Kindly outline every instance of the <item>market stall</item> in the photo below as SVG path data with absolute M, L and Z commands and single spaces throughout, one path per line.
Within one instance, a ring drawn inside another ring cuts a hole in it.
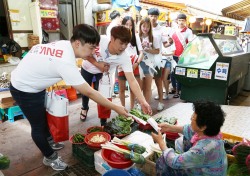
M 188 44 L 180 58 L 175 70 L 175 75 L 176 79 L 180 82 L 182 86 L 181 91 L 181 99 L 192 102 L 198 100 L 204 99 L 208 99 L 216 102 L 220 104 L 227 104 L 231 97 L 236 96 L 241 90 L 243 86 L 245 77 L 248 72 L 248 65 L 250 54 L 248 53 L 244 53 L 241 47 L 238 43 L 235 36 L 230 36 L 215 34 L 199 34 L 193 41 Z

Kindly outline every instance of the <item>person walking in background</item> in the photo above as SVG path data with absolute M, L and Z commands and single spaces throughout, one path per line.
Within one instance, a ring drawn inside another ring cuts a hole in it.
M 109 16 L 111 20 L 111 22 L 107 28 L 106 30 L 106 34 L 108 37 L 109 39 L 111 35 L 111 29 L 115 26 L 121 25 L 121 22 L 122 20 L 120 12 L 119 12 L 116 10 L 115 10 L 111 12 Z
M 161 26 L 157 23 L 157 19 L 158 19 L 160 13 L 158 9 L 156 8 L 150 8 L 148 11 L 149 18 L 150 18 L 153 29 L 152 29 L 154 37 L 155 37 L 159 38 L 160 52 L 160 53 L 155 61 L 156 63 L 156 69 L 157 71 L 154 76 L 155 82 L 157 89 L 158 93 L 158 97 L 154 98 L 159 100 L 158 107 L 157 105 L 157 110 L 160 111 L 164 109 L 163 99 L 163 93 L 162 74 L 162 67 L 166 66 L 165 65 L 165 60 L 163 64 L 162 55 L 162 49 L 163 47 L 167 47 L 171 44 L 168 43 L 168 39 L 171 33 L 171 28 L 167 27 Z M 165 99 L 167 99 L 166 95 L 164 98 Z
M 89 57 L 83 66 L 85 70 L 86 69 L 92 70 L 92 74 L 95 74 L 103 72 L 102 67 L 98 64 L 102 61 L 109 65 L 109 69 L 103 73 L 103 76 L 99 82 L 99 91 L 107 98 L 111 101 L 112 91 L 112 86 L 114 81 L 112 75 L 115 73 L 117 66 L 124 71 L 125 76 L 129 84 L 131 90 L 136 96 L 141 106 L 144 113 L 148 114 L 152 114 L 152 110 L 151 108 L 143 96 L 139 85 L 134 76 L 130 56 L 125 50 L 130 42 L 132 38 L 130 29 L 124 26 L 116 26 L 111 29 L 111 39 L 106 36 L 101 36 L 100 44 L 99 45 L 98 50 L 95 51 L 93 57 Z M 100 121 L 102 126 L 105 125 L 107 120 L 110 116 L 110 109 L 106 109 L 102 106 L 98 104 L 98 116 L 101 120 Z
M 81 24 L 74 27 L 73 34 L 69 42 L 64 40 L 46 44 L 40 44 L 33 46 L 11 74 L 11 80 L 10 91 L 12 96 L 23 112 L 31 126 L 31 137 L 44 156 L 43 161 L 44 165 L 50 166 L 55 170 L 63 170 L 67 168 L 67 164 L 59 157 L 56 151 L 64 147 L 63 143 L 55 143 L 49 131 L 46 117 L 45 98 L 46 88 L 47 88 L 62 80 L 64 80 L 68 85 L 72 85 L 77 91 L 89 97 L 99 104 L 115 110 L 119 114 L 128 116 L 126 109 L 122 106 L 111 103 L 98 92 L 91 88 L 85 81 L 79 72 L 77 67 L 75 58 L 85 58 L 93 54 L 96 47 L 99 44 L 100 36 L 94 27 L 85 24 Z M 101 67 L 104 68 L 104 63 L 100 63 Z
M 126 51 L 130 56 L 131 61 L 134 75 L 139 85 L 141 85 L 139 70 L 139 67 L 138 67 L 143 58 L 143 55 L 141 43 L 140 39 L 138 35 L 135 35 L 135 24 L 133 18 L 130 16 L 125 16 L 122 21 L 122 25 L 123 25 L 131 30 L 132 34 L 132 37 L 130 42 L 127 47 Z M 124 72 L 119 68 L 118 69 L 119 90 L 119 97 L 122 105 L 125 106 L 125 96 L 126 82 L 126 78 Z M 133 92 L 131 90 L 130 93 L 130 109 L 134 108 L 135 100 L 135 96 Z
M 140 75 L 142 79 L 142 87 L 143 94 L 147 102 L 150 103 L 150 101 L 152 94 L 152 89 L 151 91 L 153 76 L 155 72 L 156 72 L 155 67 L 154 55 L 159 54 L 160 50 L 160 43 L 158 38 L 157 37 L 153 37 L 152 30 L 152 26 L 149 18 L 147 17 L 140 21 L 139 26 L 139 35 L 142 45 L 144 55 L 143 59 L 140 63 Z
M 193 39 L 193 35 L 192 30 L 187 27 L 186 26 L 186 20 L 187 18 L 185 14 L 179 14 L 177 17 L 177 24 L 179 26 L 175 30 L 172 36 L 176 49 L 173 57 L 177 64 L 179 60 L 179 56 L 181 55 L 185 48 L 188 42 L 189 42 Z M 173 90 L 170 92 L 168 93 L 172 94 L 176 94 L 172 97 L 175 98 L 179 98 L 179 93 L 181 89 L 181 87 L 180 83 L 177 82 L 174 76 L 174 74 L 172 71 L 171 75 L 171 79 Z

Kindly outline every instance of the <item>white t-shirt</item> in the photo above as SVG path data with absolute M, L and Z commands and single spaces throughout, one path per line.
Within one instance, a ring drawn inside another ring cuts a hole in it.
M 122 71 L 127 72 L 133 72 L 130 56 L 127 52 L 126 50 L 119 55 L 111 55 L 108 50 L 108 47 L 110 40 L 107 36 L 103 35 L 101 35 L 101 37 L 99 45 L 96 49 L 94 56 L 93 54 L 94 57 L 98 62 L 101 61 L 105 62 L 110 64 L 110 68 L 109 72 L 112 76 L 114 74 L 117 66 L 121 67 Z M 94 74 L 101 73 L 101 72 L 98 68 L 88 61 L 86 60 L 87 61 L 83 62 L 82 68 L 90 73 Z
M 106 30 L 106 34 L 108 37 L 109 39 L 111 36 L 111 29 L 116 26 L 118 26 L 117 22 L 115 21 L 117 20 L 112 20 L 110 24 L 109 25 Z
M 11 82 L 14 87 L 19 90 L 24 92 L 28 92 L 35 93 L 40 92 L 54 84 L 63 79 L 68 85 L 79 85 L 84 83 L 85 81 L 78 70 L 75 59 L 75 55 L 70 41 L 65 41 L 61 40 L 63 41 L 59 41 L 47 44 L 43 44 L 35 45 L 21 61 L 15 70 L 11 74 Z
M 164 48 L 162 48 L 162 53 L 166 53 L 167 54 L 173 53 L 171 56 L 162 56 L 162 59 L 171 61 L 173 59 L 173 54 L 174 54 L 173 52 L 176 50 L 175 44 L 174 43 L 168 47 L 166 48 L 164 47 Z
M 156 36 L 158 39 L 160 43 L 160 52 L 161 52 L 163 47 L 164 47 L 162 43 L 168 41 L 168 39 L 171 34 L 171 29 L 170 27 L 160 26 L 158 23 L 156 27 L 153 27 L 153 34 L 154 38 Z

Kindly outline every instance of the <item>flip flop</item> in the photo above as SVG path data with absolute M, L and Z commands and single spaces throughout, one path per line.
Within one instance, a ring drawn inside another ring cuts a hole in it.
M 179 98 L 180 97 L 179 94 L 176 94 L 172 97 L 175 98 Z
M 88 108 L 86 111 L 86 115 L 85 116 L 82 112 L 82 110 L 86 110 L 84 109 L 81 109 L 80 118 L 80 120 L 84 122 L 84 120 L 85 122 L 87 118 Z M 83 117 L 85 118 L 82 118 Z

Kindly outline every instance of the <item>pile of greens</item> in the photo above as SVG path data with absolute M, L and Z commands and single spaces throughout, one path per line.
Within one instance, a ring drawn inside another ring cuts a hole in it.
M 9 168 L 10 162 L 9 158 L 8 157 L 3 155 L 0 153 L 0 170 L 1 170 Z
M 137 109 L 133 109 L 130 111 L 130 115 L 131 114 L 145 121 L 147 121 L 151 116 L 147 114 L 145 114 L 141 111 Z
M 131 133 L 131 129 L 130 125 L 133 123 L 133 119 L 130 117 L 123 117 L 125 116 L 118 115 L 109 122 L 104 126 L 104 131 L 112 135 L 118 135 L 129 134 Z
M 159 117 L 154 120 L 158 123 L 168 123 L 172 125 L 175 125 L 177 122 L 177 118 L 173 117 Z

